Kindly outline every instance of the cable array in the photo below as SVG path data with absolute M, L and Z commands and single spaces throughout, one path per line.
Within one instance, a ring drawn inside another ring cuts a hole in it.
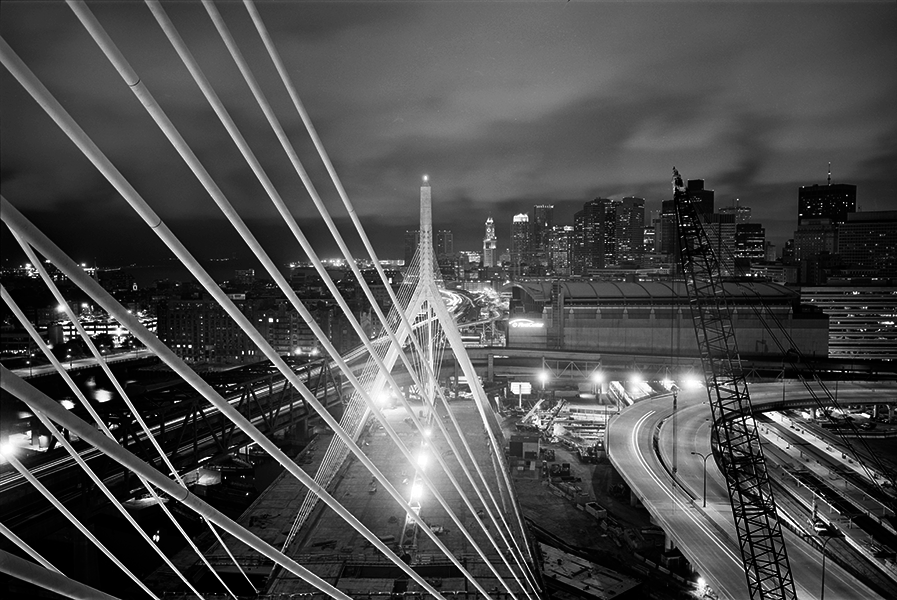
M 402 440 L 377 405 L 378 396 L 391 393 L 408 413 L 414 427 L 424 437 L 434 424 L 464 474 L 465 482 L 458 480 L 442 452 L 434 456 L 477 529 L 472 531 L 427 473 L 416 468 L 415 479 L 425 485 L 491 573 L 490 579 L 513 597 L 536 598 L 540 594 L 534 573 L 524 528 L 496 434 L 496 422 L 462 343 L 455 323 L 439 293 L 438 268 L 431 245 L 422 244 L 398 293 L 394 292 L 320 141 L 253 2 L 243 2 L 336 188 L 393 305 L 386 316 L 333 221 L 213 1 L 203 0 L 204 7 L 365 295 L 377 320 L 377 335 L 368 336 L 281 197 L 159 2 L 147 0 L 147 6 L 304 253 L 308 256 L 369 355 L 359 373 L 341 356 L 135 71 L 83 1 L 69 0 L 68 5 L 209 195 L 314 334 L 318 342 L 353 390 L 338 422 L 245 317 L 137 191 L 2 39 L 0 45 L 2 63 L 113 186 L 304 400 L 335 433 L 315 476 L 311 478 L 84 272 L 3 198 L 3 220 L 34 264 L 39 265 L 36 249 L 201 395 L 308 488 L 281 549 L 275 549 L 193 496 L 71 309 L 66 313 L 159 455 L 169 474 L 161 474 L 123 448 L 44 343 L 43 350 L 106 436 L 99 436 L 73 415 L 60 413 L 47 404 L 48 398 L 4 368 L 3 388 L 31 406 L 42 422 L 126 518 L 126 511 L 53 424 L 62 425 L 136 473 L 165 512 L 167 508 L 156 488 L 197 511 L 207 521 L 216 538 L 248 582 L 249 578 L 211 523 L 223 528 L 226 532 L 331 597 L 348 597 L 288 557 L 290 546 L 320 500 L 435 599 L 444 596 L 399 557 L 327 491 L 348 456 L 354 456 L 405 513 L 407 520 L 433 543 L 483 597 L 491 598 L 490 592 L 442 542 L 405 497 L 364 453 L 357 440 L 371 417 L 380 424 L 405 460 L 414 465 L 416 455 Z M 471 389 L 482 423 L 494 474 L 491 479 L 503 501 L 498 501 L 437 379 L 448 349 L 458 361 Z M 418 418 L 391 371 L 400 362 L 428 408 L 425 422 Z M 68 303 L 41 267 L 41 277 L 62 306 Z M 201 595 L 163 553 L 158 553 L 195 595 Z M 228 589 L 203 554 L 184 533 L 200 559 Z M 450 432 L 436 410 L 439 400 L 454 430 Z M 22 314 L 23 323 L 40 347 L 41 338 Z M 11 297 L 3 289 L 3 298 L 19 317 L 20 313 Z M 131 522 L 149 543 L 158 549 L 136 523 Z M 511 527 L 506 515 L 512 511 L 516 526 Z M 474 490 L 478 505 L 469 497 L 466 488 Z M 27 470 L 21 474 L 40 487 Z M 479 515 L 488 515 L 491 527 Z

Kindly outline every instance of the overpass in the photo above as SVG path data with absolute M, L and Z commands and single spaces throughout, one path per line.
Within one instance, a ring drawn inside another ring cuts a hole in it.
M 624 478 L 634 495 L 721 598 L 743 598 L 745 579 L 725 483 L 714 462 L 707 461 L 707 507 L 702 506 L 703 456 L 710 454 L 710 407 L 706 403 L 706 390 L 681 391 L 678 395 L 678 411 L 674 414 L 670 395 L 637 402 L 609 421 L 606 437 L 609 458 Z M 798 535 L 788 531 L 786 538 L 796 584 L 800 598 L 817 598 L 821 567 L 817 549 L 807 546 Z M 831 561 L 828 567 L 826 598 L 877 597 Z M 751 392 L 755 414 L 781 407 L 782 383 L 751 384 Z M 865 384 L 841 384 L 838 397 L 846 401 L 868 402 L 871 387 Z M 816 402 L 808 395 L 801 395 L 802 386 L 790 383 L 786 389 L 790 406 L 814 407 Z M 889 395 L 880 399 L 893 405 L 897 388 L 894 384 L 875 384 L 878 391 Z

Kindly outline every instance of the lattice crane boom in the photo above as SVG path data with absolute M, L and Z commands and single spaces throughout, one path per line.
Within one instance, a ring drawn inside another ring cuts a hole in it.
M 674 167 L 673 186 L 680 259 L 684 274 L 712 413 L 712 434 L 715 445 L 714 455 L 725 478 L 732 508 L 751 600 L 771 599 L 794 600 L 796 595 L 780 524 L 756 425 L 751 415 L 749 394 L 739 357 L 732 321 L 732 314 L 726 299 L 720 260 L 714 253 L 695 206 L 691 203 L 681 177 Z

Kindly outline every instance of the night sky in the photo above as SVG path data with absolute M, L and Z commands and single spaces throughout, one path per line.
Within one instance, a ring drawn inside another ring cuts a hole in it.
M 797 187 L 825 181 L 830 160 L 835 183 L 856 183 L 862 210 L 897 210 L 897 3 L 596 3 L 558 2 L 409 2 L 257 3 L 362 221 L 381 258 L 401 258 L 403 230 L 416 228 L 420 176 L 431 175 L 435 227 L 453 229 L 456 249 L 480 249 L 486 217 L 494 216 L 501 249 L 507 247 L 511 216 L 538 203 L 555 203 L 557 223 L 572 223 L 572 213 L 593 197 L 643 196 L 652 210 L 671 195 L 670 176 L 673 165 L 687 178 L 703 178 L 721 206 L 739 198 L 767 228 L 768 238 L 780 245 L 796 228 Z M 3 2 L 0 26 L 3 37 L 198 257 L 249 256 L 215 207 L 64 2 Z M 109 265 L 156 261 L 170 254 L 4 68 L 0 74 L 2 134 L 2 193 L 76 259 Z M 148 10 L 141 2 L 91 2 L 87 3 L 234 204 L 278 262 L 303 256 Z M 321 255 L 336 256 L 334 243 L 326 241 L 312 205 L 199 2 L 163 5 Z M 241 3 L 217 3 L 338 224 L 349 222 Z M 3 227 L 4 257 L 16 257 Z

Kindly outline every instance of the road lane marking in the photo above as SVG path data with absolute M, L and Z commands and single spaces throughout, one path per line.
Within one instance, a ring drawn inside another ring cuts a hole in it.
M 684 514 L 718 547 L 739 567 L 743 569 L 743 561 L 726 545 L 699 519 L 689 510 L 690 506 L 686 505 L 668 489 L 664 483 L 649 466 L 637 442 L 638 432 L 646 420 L 657 411 L 651 410 L 640 418 L 636 423 L 631 433 L 631 445 L 635 449 L 636 455 L 645 470 L 660 488 L 671 500 L 682 508 Z M 724 589 L 729 597 L 736 597 L 718 580 L 718 585 Z M 658 506 L 658 513 L 662 514 Z

